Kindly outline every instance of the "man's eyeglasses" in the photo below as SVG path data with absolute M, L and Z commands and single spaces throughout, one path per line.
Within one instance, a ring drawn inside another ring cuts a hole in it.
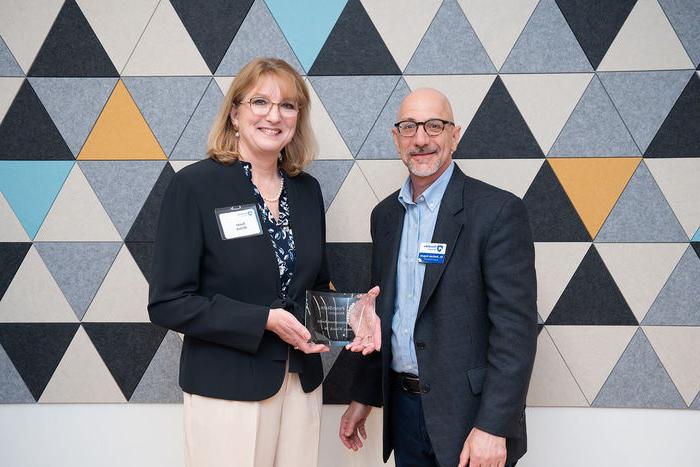
M 295 117 L 299 111 L 299 105 L 290 101 L 274 102 L 264 97 L 254 97 L 244 102 L 240 102 L 240 104 L 249 104 L 252 112 L 258 116 L 266 116 L 271 110 L 273 105 L 277 105 L 281 116 L 288 118 Z
M 394 125 L 401 136 L 410 137 L 414 136 L 418 129 L 418 127 L 422 125 L 426 134 L 433 136 L 437 136 L 441 134 L 447 125 L 454 125 L 454 122 L 435 118 L 436 119 L 430 119 L 423 122 L 408 120 L 398 122 Z

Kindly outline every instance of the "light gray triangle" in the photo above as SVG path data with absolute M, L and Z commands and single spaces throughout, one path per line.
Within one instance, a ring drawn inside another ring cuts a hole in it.
M 175 332 L 169 330 L 142 377 L 129 402 L 158 403 L 182 403 L 182 392 L 178 383 L 180 353 L 182 348 L 182 341 Z
M 167 161 L 79 161 L 80 167 L 87 179 L 122 238 L 125 238 Z
M 28 79 L 74 156 L 78 155 L 86 139 L 103 109 L 117 82 L 117 78 L 66 78 L 62 77 L 50 78 L 43 78 L 32 77 Z
M 700 410 L 700 392 L 699 392 L 694 401 L 691 403 L 690 408 L 696 410 Z
M 16 76 L 20 77 L 25 75 L 24 74 L 21 68 L 18 64 L 14 57 L 2 38 L 0 36 L 0 76 L 5 77 L 11 77 Z
M 642 330 L 638 329 L 627 348 L 613 369 L 607 380 L 592 403 L 592 407 L 668 408 L 687 408 L 685 403 Z
M 357 156 L 357 159 L 398 159 L 397 150 L 393 140 L 392 133 L 393 126 L 396 122 L 399 108 L 402 101 L 411 91 L 402 77 L 397 84 L 393 92 L 362 146 Z
M 688 238 L 648 169 L 642 160 L 595 239 L 596 242 L 687 242 Z
M 445 0 L 439 9 L 404 72 L 406 74 L 422 75 L 427 74 L 452 74 L 493 73 L 497 71 L 480 41 L 456 0 Z
M 700 3 L 696 0 L 659 0 L 660 5 L 664 11 L 695 67 L 700 63 Z
M 645 151 L 676 101 L 693 74 L 693 70 L 674 70 L 672 71 L 621 72 L 602 72 L 598 75 L 642 153 Z
M 255 0 L 246 17 L 223 58 L 215 74 L 217 76 L 236 76 L 241 68 L 254 58 L 261 57 L 271 57 L 283 59 L 293 67 L 301 74 L 305 73 L 297 58 L 268 8 L 263 0 Z
M 316 178 L 319 182 L 321 187 L 324 203 L 325 210 L 327 210 L 331 204 L 346 177 L 354 163 L 352 160 L 316 160 L 305 170 L 310 174 Z
M 36 242 L 35 245 L 41 257 L 78 318 L 82 319 L 88 307 L 114 260 L 122 243 L 110 242 L 58 242 L 54 243 L 42 242 Z
M 211 79 L 206 91 L 172 151 L 170 158 L 174 160 L 198 160 L 206 157 L 206 147 L 208 135 L 223 99 L 223 95 L 215 81 Z
M 0 344 L 0 403 L 31 403 L 35 402 L 26 385 L 2 346 Z
M 636 156 L 641 154 L 639 150 L 598 78 L 594 76 L 556 140 L 547 157 L 580 157 L 584 156 L 599 157 L 622 156 Z
M 689 246 L 671 274 L 644 319 L 642 325 L 675 325 L 700 326 L 700 259 L 691 246 Z
M 591 65 L 565 19 L 554 0 L 542 0 L 535 9 L 501 69 L 500 73 L 542 73 L 565 72 L 588 72 L 593 71 Z
M 353 155 L 357 153 L 391 94 L 400 77 L 396 76 L 311 76 L 309 80 L 344 140 Z
M 331 346 L 329 352 L 321 353 L 321 357 L 322 361 L 324 380 L 328 375 L 341 352 L 342 352 L 343 348 L 342 346 Z
M 207 77 L 125 77 L 123 80 L 128 90 L 166 154 L 170 154 L 185 126 L 189 120 L 206 90 L 211 79 Z

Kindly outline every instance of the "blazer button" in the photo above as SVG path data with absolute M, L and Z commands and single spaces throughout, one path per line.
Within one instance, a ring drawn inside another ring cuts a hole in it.
M 421 387 L 423 393 L 429 393 L 430 391 L 430 385 L 426 383 L 422 385 L 422 389 Z
M 417 342 L 416 343 L 416 348 L 419 350 L 424 350 L 425 348 L 426 347 L 424 342 L 420 341 L 419 341 Z

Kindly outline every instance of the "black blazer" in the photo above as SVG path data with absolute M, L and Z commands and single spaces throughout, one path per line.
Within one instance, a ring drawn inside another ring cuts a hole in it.
M 437 459 L 441 465 L 457 465 L 464 441 L 473 427 L 507 438 L 508 463 L 518 460 L 526 451 L 525 407 L 526 395 L 535 355 L 537 335 L 536 288 L 533 243 L 526 210 L 521 200 L 512 194 L 466 176 L 455 166 L 440 206 L 432 242 L 448 244 L 444 264 L 427 264 L 414 333 L 414 342 L 423 393 L 422 400 L 426 425 Z M 394 192 L 372 211 L 371 228 L 373 242 L 372 283 L 381 287 L 377 308 L 382 324 L 382 352 L 363 359 L 355 378 L 352 391 L 354 400 L 384 408 L 384 461 L 392 451 L 389 396 L 389 371 L 392 358 L 391 327 L 396 289 L 397 261 L 405 211 Z
M 290 218 L 296 249 L 296 267 L 289 289 L 289 300 L 279 301 L 280 282 L 277 262 L 267 232 L 257 236 L 227 240 L 222 240 L 214 209 L 255 203 L 254 194 L 239 162 L 224 166 L 210 158 L 185 167 L 175 175 L 163 199 L 154 249 L 148 307 L 151 322 L 185 334 L 180 363 L 180 385 L 185 392 L 231 400 L 263 400 L 275 394 L 282 385 L 288 355 L 290 368 L 299 371 L 303 390 L 310 393 L 323 381 L 321 358 L 318 354 L 306 355 L 293 349 L 275 334 L 265 330 L 269 309 L 279 307 L 287 309 L 303 322 L 303 300 L 306 289 L 327 290 L 329 282 L 325 252 L 325 217 L 322 196 L 318 182 L 307 174 L 284 178 L 290 207 Z

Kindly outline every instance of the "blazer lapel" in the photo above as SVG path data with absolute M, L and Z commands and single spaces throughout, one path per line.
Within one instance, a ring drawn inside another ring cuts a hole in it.
M 455 166 L 453 174 L 449 182 L 440 205 L 432 239 L 432 243 L 444 243 L 448 246 L 443 263 L 426 264 L 426 268 L 417 316 L 420 316 L 442 275 L 454 251 L 460 233 L 463 227 L 462 219 L 458 214 L 463 210 L 463 194 L 465 183 L 465 175 Z
M 404 220 L 405 210 L 398 200 L 394 208 L 388 213 L 387 217 L 382 223 L 387 226 L 381 246 L 386 249 L 388 254 L 384 257 L 385 266 L 382 270 L 382 276 L 380 282 L 384 287 L 380 294 L 386 299 L 382 301 L 383 305 L 380 316 L 383 318 L 390 318 L 393 314 L 396 290 L 397 265 Z

